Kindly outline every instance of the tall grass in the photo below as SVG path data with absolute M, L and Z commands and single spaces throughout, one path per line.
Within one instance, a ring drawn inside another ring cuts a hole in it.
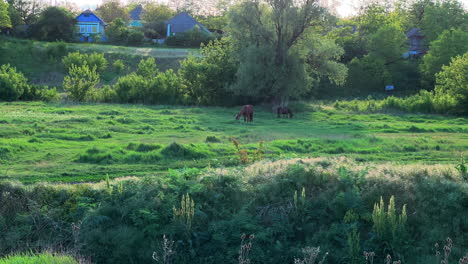
M 8 256 L 0 259 L 0 264 L 78 264 L 78 261 L 72 257 L 59 255 L 55 255 L 48 253 L 44 253 L 36 255 L 22 254 L 17 254 Z

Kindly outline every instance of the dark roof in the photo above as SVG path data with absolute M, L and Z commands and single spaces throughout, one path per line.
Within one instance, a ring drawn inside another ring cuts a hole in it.
M 143 9 L 142 5 L 140 5 L 136 6 L 133 10 L 132 9 L 129 13 L 131 20 L 141 20 L 141 15 L 143 11 Z
M 84 11 L 78 16 L 77 16 L 76 20 L 79 22 L 101 22 L 105 24 L 105 22 L 98 16 L 93 12 L 90 10 L 88 9 Z
M 406 33 L 406 37 L 410 38 L 411 37 L 424 37 L 424 36 L 420 30 L 419 28 L 413 28 L 411 29 Z
M 193 28 L 197 25 L 203 30 L 207 32 L 210 32 L 207 28 L 197 21 L 187 13 L 185 12 L 181 12 L 172 18 L 166 21 L 166 24 L 170 24 L 171 26 L 171 32 L 176 33 L 186 32 L 187 31 Z

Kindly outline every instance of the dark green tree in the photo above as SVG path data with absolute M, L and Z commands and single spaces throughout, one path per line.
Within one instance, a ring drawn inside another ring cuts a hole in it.
M 452 28 L 460 28 L 466 32 L 468 29 L 468 14 L 463 7 L 463 5 L 460 1 L 454 0 L 445 0 L 443 1 L 439 1 L 429 4 L 425 6 L 423 15 L 421 19 L 421 24 L 420 26 L 425 36 L 425 40 L 427 44 L 437 39 L 441 33 L 445 30 Z
M 305 62 L 305 58 L 311 50 L 309 45 L 301 40 L 316 30 L 321 29 L 328 24 L 329 14 L 314 0 L 295 1 L 291 0 L 268 0 L 264 2 L 258 1 L 243 2 L 229 13 L 229 31 L 233 39 L 236 51 L 240 61 L 240 65 L 237 73 L 238 81 L 231 89 L 237 94 L 253 97 L 263 100 L 272 100 L 279 103 L 284 103 L 290 97 L 299 97 L 312 88 L 308 71 L 308 66 Z
M 73 34 L 74 26 L 76 22 L 74 16 L 67 10 L 63 8 L 59 7 L 54 7 L 52 6 L 47 8 L 41 13 L 37 23 L 35 27 L 34 32 L 35 37 L 41 40 L 53 41 L 60 40 L 69 41 L 73 39 Z
M 463 54 L 468 51 L 468 31 L 461 29 L 451 29 L 445 31 L 434 41 L 430 43 L 430 47 L 428 53 L 423 57 L 423 61 L 420 67 L 421 72 L 423 76 L 423 85 L 428 89 L 432 89 L 434 84 L 435 74 L 441 70 L 443 65 L 448 65 L 452 57 Z
M 118 44 L 126 44 L 128 40 L 129 34 L 129 30 L 126 23 L 123 19 L 119 18 L 116 19 L 106 27 L 106 34 L 110 42 Z
M 6 0 L 9 5 L 9 9 L 11 20 L 13 26 L 20 25 L 24 24 L 29 25 L 33 24 L 37 22 L 40 14 L 45 7 L 44 2 L 37 0 Z

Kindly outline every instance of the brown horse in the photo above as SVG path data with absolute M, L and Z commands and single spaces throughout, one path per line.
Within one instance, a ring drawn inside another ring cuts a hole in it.
M 239 120 L 241 115 L 242 116 L 244 117 L 244 122 L 253 122 L 253 118 L 254 110 L 252 105 L 246 105 L 244 106 L 243 106 L 240 112 L 236 115 L 235 119 L 238 120 Z
M 281 106 L 277 108 L 277 112 L 278 118 L 281 118 L 282 114 L 284 117 L 284 115 L 289 115 L 289 116 L 289 118 L 293 118 L 293 112 L 287 107 L 281 107 Z M 287 117 L 288 117 L 288 116 L 285 116 Z

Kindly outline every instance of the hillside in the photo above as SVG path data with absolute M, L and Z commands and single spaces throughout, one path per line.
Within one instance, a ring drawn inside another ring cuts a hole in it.
M 156 59 L 159 69 L 163 71 L 170 69 L 177 70 L 180 62 L 190 54 L 198 56 L 199 52 L 197 49 L 173 48 L 163 47 L 131 47 L 85 43 L 69 43 L 63 44 L 51 42 L 46 42 L 0 37 L 0 50 L 2 51 L 0 57 L 0 64 L 9 64 L 15 67 L 21 72 L 34 84 L 53 86 L 61 86 L 65 75 L 66 71 L 61 62 L 61 57 L 70 52 L 78 51 L 82 53 L 103 53 L 109 62 L 109 67 L 101 74 L 102 84 L 109 84 L 114 82 L 122 73 L 114 70 L 112 64 L 117 60 L 122 60 L 126 68 L 126 72 L 130 72 L 134 70 L 140 60 L 149 57 L 153 57 Z

